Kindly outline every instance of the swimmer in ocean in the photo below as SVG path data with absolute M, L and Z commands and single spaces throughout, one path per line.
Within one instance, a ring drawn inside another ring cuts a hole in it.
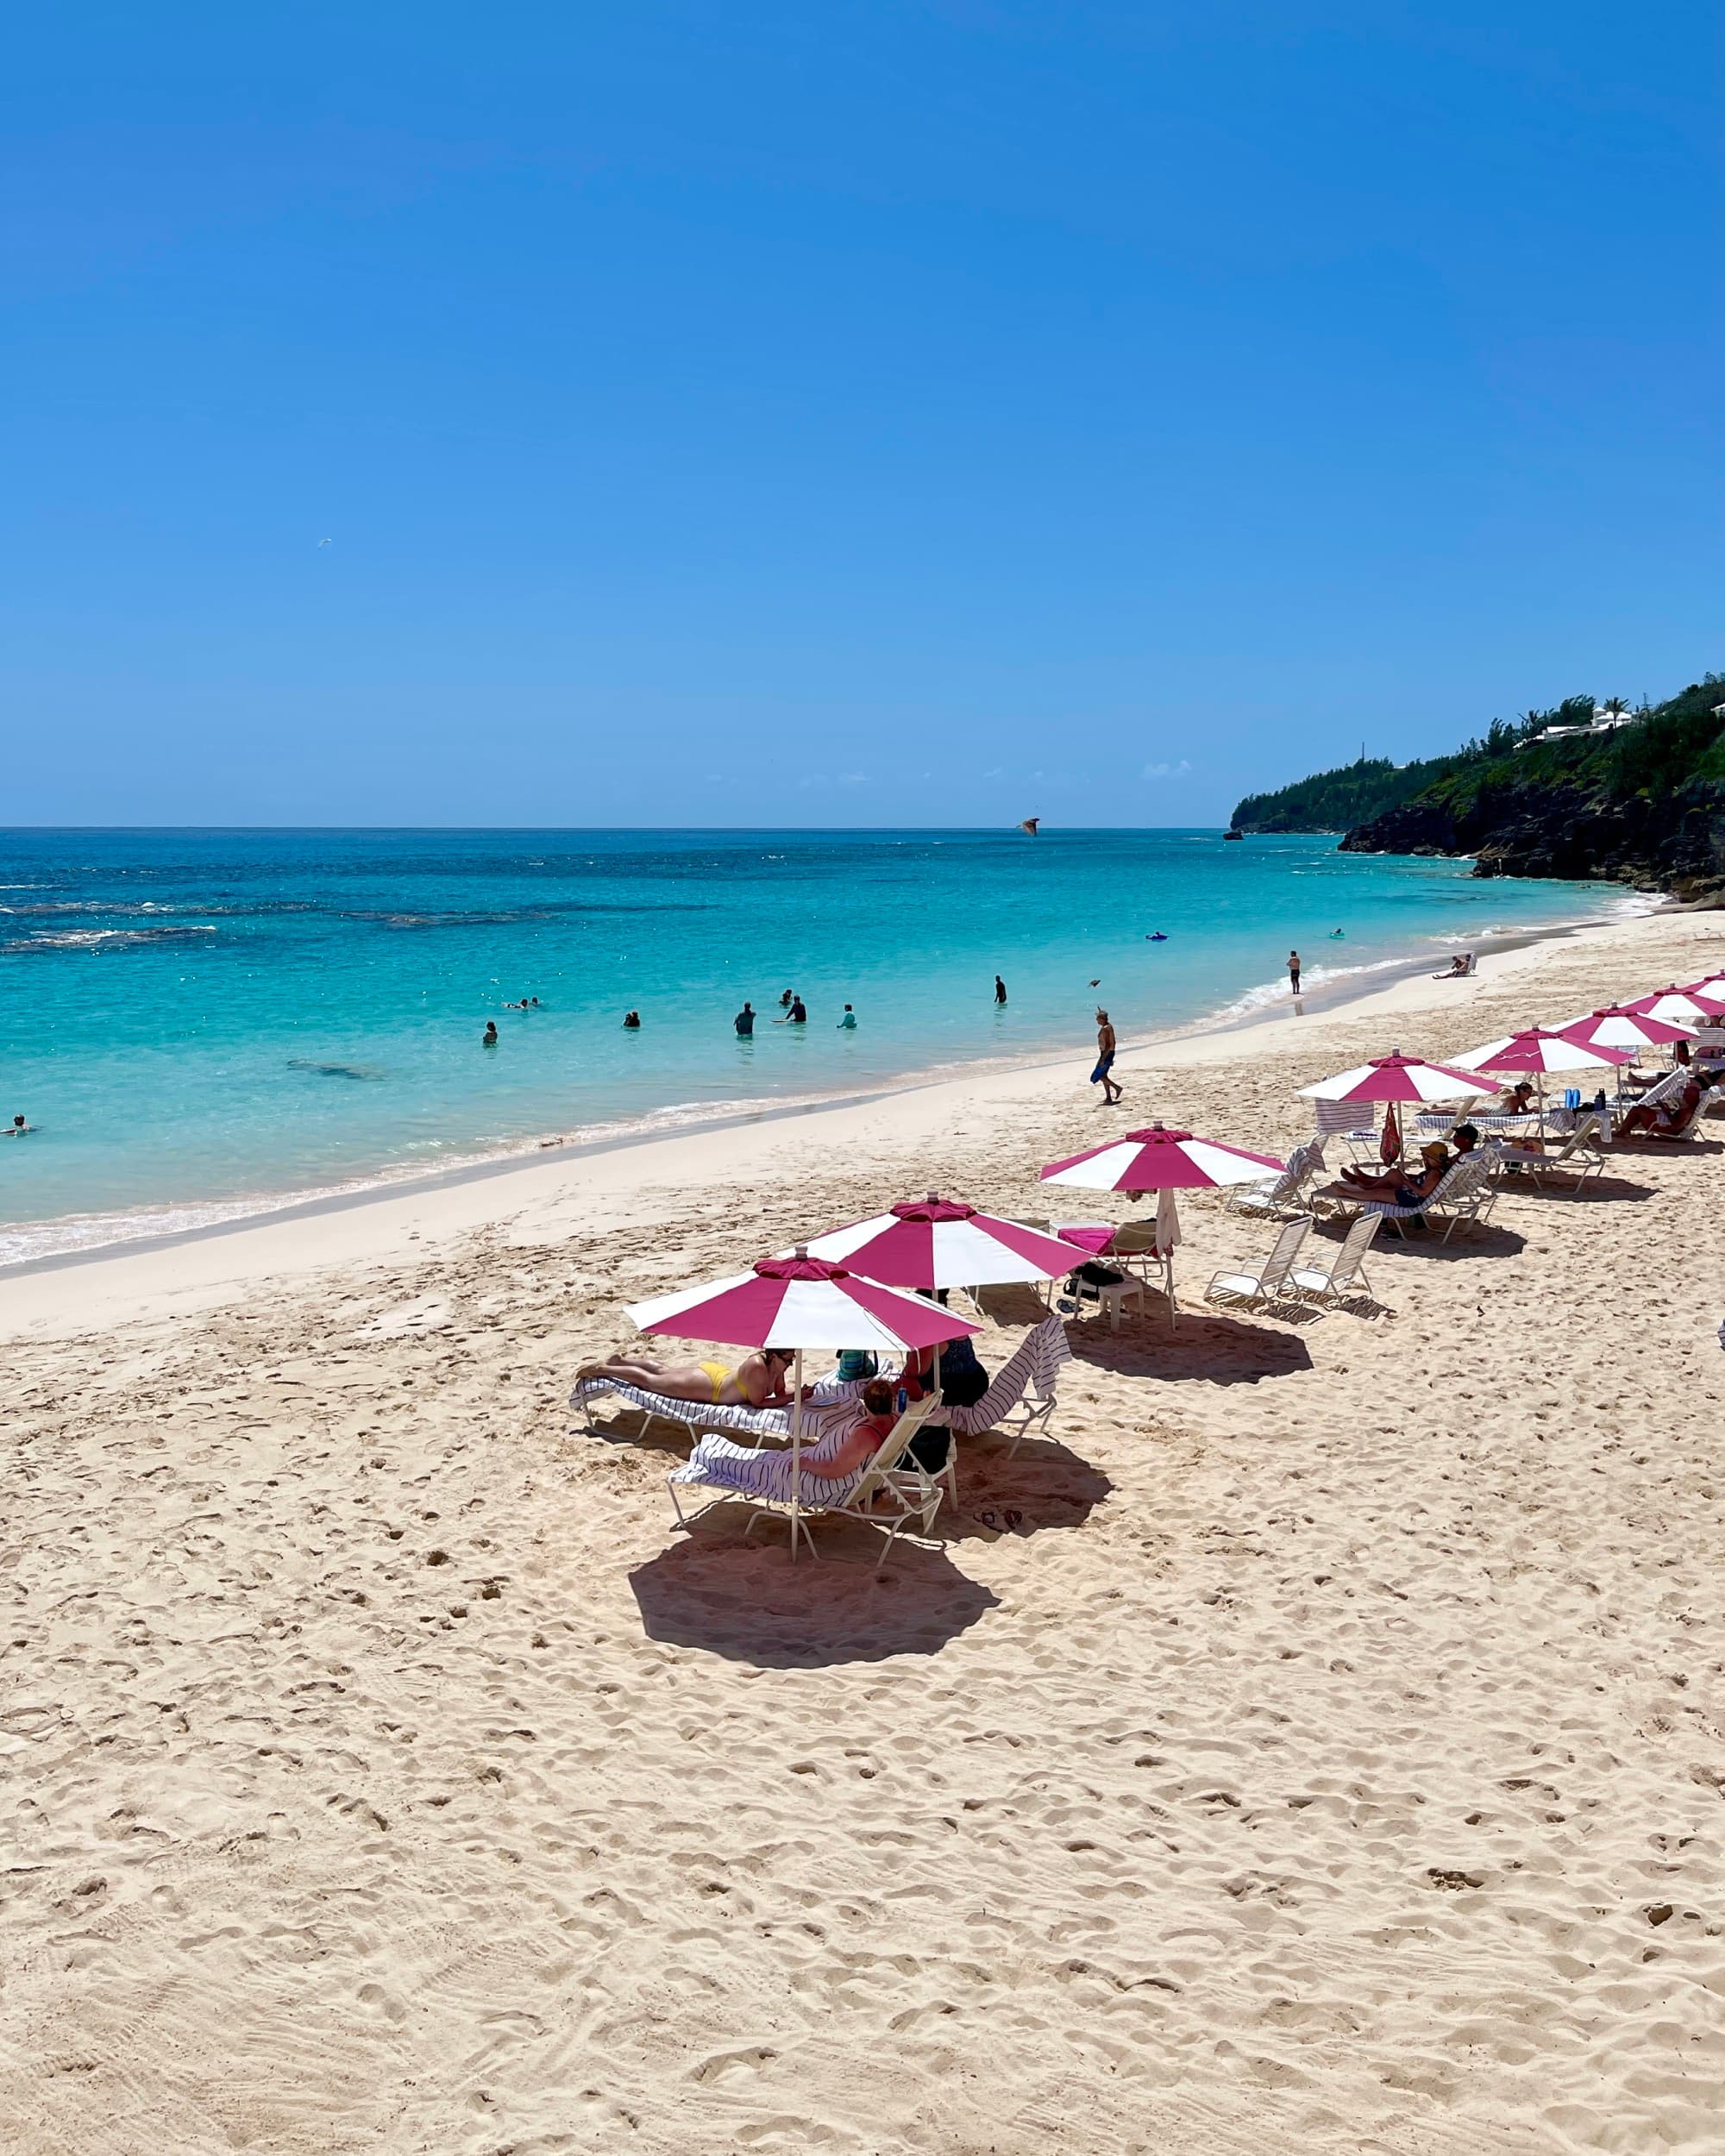
M 837 1023 L 837 1030 L 856 1030 L 857 1023 L 852 1006 L 848 1003 L 844 1007 L 844 1015 Z
M 495 1048 L 499 1044 L 498 1030 L 494 1021 L 487 1021 L 481 1045 Z
M 24 1115 L 20 1113 L 14 1115 L 10 1126 L 1 1134 L 10 1137 L 30 1134 L 33 1129 L 28 1123 Z
M 642 1023 L 638 1011 L 631 1009 L 625 1015 L 622 1022 L 624 1030 L 638 1030 Z

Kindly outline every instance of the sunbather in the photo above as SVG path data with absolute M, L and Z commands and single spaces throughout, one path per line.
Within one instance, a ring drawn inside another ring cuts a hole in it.
M 1619 1082 L 1626 1090 L 1644 1091 L 1671 1075 L 1670 1070 L 1654 1070 L 1644 1072 L 1634 1067 L 1620 1071 Z M 1692 1064 L 1692 1051 L 1689 1040 L 1678 1040 L 1673 1047 L 1673 1067 L 1690 1068 Z
M 1505 1115 L 1527 1115 L 1535 1112 L 1534 1086 L 1531 1080 L 1522 1079 L 1504 1090 L 1492 1112 Z
M 1435 1191 L 1452 1163 L 1447 1148 L 1442 1142 L 1433 1141 L 1421 1147 L 1421 1167 L 1416 1171 L 1402 1163 L 1378 1173 L 1350 1166 L 1343 1169 L 1339 1194 L 1410 1206 L 1421 1206 Z
M 792 1401 L 785 1379 L 794 1358 L 790 1351 L 768 1348 L 745 1355 L 734 1369 L 716 1360 L 690 1364 L 662 1363 L 643 1357 L 623 1355 L 586 1364 L 577 1372 L 577 1381 L 599 1377 L 668 1397 L 713 1404 L 783 1407 Z
M 1616 1131 L 1618 1139 L 1640 1135 L 1672 1138 L 1687 1128 L 1700 1104 L 1703 1091 L 1697 1079 L 1690 1078 L 1677 1098 L 1656 1105 L 1642 1102 L 1628 1111 Z
M 1462 952 L 1453 958 L 1447 971 L 1431 977 L 1440 980 L 1466 977 L 1471 973 L 1473 965 L 1473 954 Z
M 837 1486 L 856 1482 L 896 1424 L 895 1388 L 888 1380 L 869 1380 L 861 1395 L 862 1418 L 849 1423 L 841 1412 L 828 1410 L 818 1440 L 800 1451 L 800 1470 L 803 1481 L 812 1485 L 810 1494 L 825 1503 L 844 1494 Z M 709 1435 L 699 1439 L 690 1457 L 688 1480 L 699 1480 L 758 1497 L 787 1501 L 793 1492 L 794 1456 L 790 1448 L 743 1446 L 721 1436 Z

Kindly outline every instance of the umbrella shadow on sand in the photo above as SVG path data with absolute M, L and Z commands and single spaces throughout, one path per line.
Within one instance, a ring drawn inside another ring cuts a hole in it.
M 1159 1319 L 1115 1332 L 1082 1327 L 1069 1332 L 1075 1359 L 1128 1376 L 1173 1381 L 1199 1378 L 1221 1384 L 1251 1383 L 1311 1369 L 1313 1357 L 1304 1338 L 1276 1324 L 1254 1322 L 1214 1313 L 1182 1311 L 1174 1331 Z
M 647 1637 L 763 1669 L 821 1667 L 879 1661 L 900 1654 L 933 1654 L 977 1622 L 998 1598 L 958 1570 L 943 1550 L 900 1539 L 878 1575 L 879 1535 L 858 1523 L 824 1520 L 812 1526 L 821 1558 L 803 1556 L 793 1566 L 782 1532 L 742 1540 L 749 1508 L 724 1505 L 693 1535 L 678 1541 L 629 1575 Z

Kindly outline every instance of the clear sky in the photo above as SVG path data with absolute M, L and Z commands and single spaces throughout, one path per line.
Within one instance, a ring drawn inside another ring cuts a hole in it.
M 1571 691 L 1659 696 L 1725 662 L 1720 545 L 1717 13 L 1693 0 L 1639 9 L 1575 0 L 1085 5 L 1084 0 L 629 0 L 626 4 L 135 1 L 13 13 L 0 91 L 4 323 L 0 325 L 0 822 L 478 824 L 1212 823 L 1251 789 L 1372 749 L 1405 759 Z

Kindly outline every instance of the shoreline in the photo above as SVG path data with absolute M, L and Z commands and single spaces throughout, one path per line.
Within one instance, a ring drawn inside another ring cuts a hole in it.
M 647 1131 L 581 1144 L 537 1145 L 532 1152 L 286 1206 L 175 1232 L 27 1260 L 0 1270 L 0 1338 L 78 1325 L 86 1315 L 120 1323 L 160 1306 L 205 1307 L 243 1295 L 264 1280 L 397 1260 L 462 1236 L 494 1232 L 514 1216 L 641 1207 L 663 1176 L 696 1189 L 748 1180 L 751 1169 L 769 1183 L 805 1138 L 839 1149 L 880 1131 L 925 1132 L 932 1149 L 967 1110 L 1001 1110 L 1037 1100 L 1055 1109 L 1083 1096 L 1080 1055 L 993 1064 L 864 1094 L 793 1104 L 674 1131 Z M 1684 914 L 1663 908 L 1505 936 L 1466 981 L 1435 979 L 1425 961 L 1398 962 L 1395 978 L 1354 975 L 1364 986 L 1318 1008 L 1314 996 L 1132 1044 L 1121 1049 L 1118 1073 L 1132 1080 L 1137 1099 L 1126 1112 L 1151 1120 L 1164 1110 L 1145 1100 L 1142 1081 L 1225 1060 L 1233 1054 L 1285 1054 L 1308 1031 L 1316 1047 L 1325 1031 L 1371 1015 L 1406 1019 L 1409 1044 L 1422 1013 L 1452 1012 L 1559 950 L 1609 945 L 1672 929 Z
M 546 1153 L 573 1160 L 864 1106 L 948 1085 L 974 1084 L 1000 1075 L 1064 1069 L 1088 1051 L 1049 1045 L 1012 1056 L 988 1056 L 906 1070 L 884 1084 L 842 1094 L 810 1093 L 755 1106 L 738 1105 L 688 1117 L 676 1103 L 636 1120 L 581 1127 L 593 1135 L 543 1133 L 439 1169 L 379 1168 L 348 1183 L 271 1195 L 193 1198 L 116 1218 L 118 1222 L 201 1207 L 229 1209 L 223 1217 L 116 1233 L 76 1246 L 0 1262 L 0 1288 L 16 1281 L 104 1262 L 122 1255 L 153 1256 L 180 1246 L 511 1175 L 541 1164 Z M 1303 988 L 1300 998 L 1264 993 L 1276 983 L 1260 984 L 1216 1011 L 1122 1043 L 1121 1056 L 1143 1054 L 1185 1041 L 1210 1039 L 1261 1025 L 1339 1012 L 1429 972 L 1431 956 L 1412 953 L 1343 968 Z M 1653 894 L 1625 893 L 1618 911 L 1478 936 L 1474 944 L 1480 965 L 1515 951 L 1587 934 L 1622 920 L 1651 918 L 1673 909 Z M 72 1213 L 0 1225 L 9 1231 L 47 1230 L 93 1216 Z M 674 1125 L 656 1119 L 685 1117 Z

